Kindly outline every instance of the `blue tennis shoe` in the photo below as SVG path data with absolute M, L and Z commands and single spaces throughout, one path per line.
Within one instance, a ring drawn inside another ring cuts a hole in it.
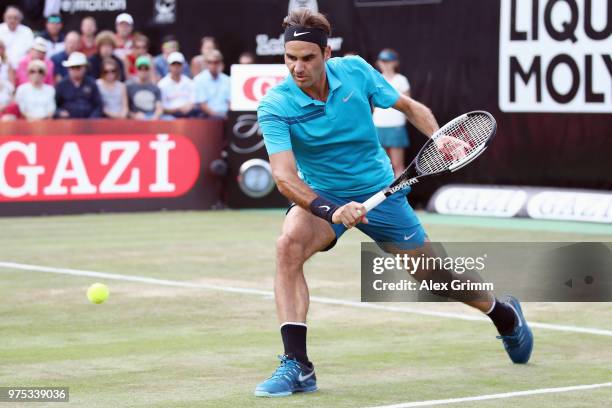
M 280 364 L 272 376 L 258 385 L 255 390 L 254 395 L 260 397 L 282 397 L 291 395 L 298 392 L 313 392 L 318 390 L 316 382 L 314 367 L 309 367 L 286 355 L 279 356 Z
M 529 360 L 533 349 L 534 341 L 532 332 L 528 325 L 521 308 L 520 303 L 514 296 L 508 296 L 503 300 L 515 311 L 517 318 L 517 323 L 513 332 L 509 335 L 501 336 L 497 336 L 497 338 L 502 340 L 505 349 L 513 363 L 520 364 L 526 364 Z

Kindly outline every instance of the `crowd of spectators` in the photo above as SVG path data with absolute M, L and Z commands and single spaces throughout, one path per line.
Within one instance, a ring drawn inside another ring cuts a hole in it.
M 124 12 L 115 18 L 115 31 L 99 30 L 94 17 L 83 17 L 79 31 L 64 32 L 62 16 L 52 15 L 47 18 L 44 31 L 36 33 L 22 23 L 23 15 L 17 7 L 7 6 L 0 29 L 0 120 L 4 121 L 21 119 L 34 120 L 54 118 L 127 118 L 146 120 L 198 117 L 225 118 L 229 109 L 230 95 L 230 78 L 223 73 L 224 61 L 215 38 L 207 36 L 201 39 L 200 54 L 187 61 L 180 51 L 179 43 L 174 36 L 163 37 L 159 56 L 149 54 L 150 42 L 146 36 L 134 31 L 134 17 Z M 241 54 L 239 63 L 254 63 L 254 55 L 248 52 Z

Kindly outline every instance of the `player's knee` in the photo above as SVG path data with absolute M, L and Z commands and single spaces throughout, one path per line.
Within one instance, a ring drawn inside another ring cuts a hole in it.
M 305 261 L 304 256 L 304 243 L 296 237 L 291 234 L 283 233 L 277 240 L 276 244 L 277 256 L 279 261 L 283 262 L 298 263 L 302 263 Z

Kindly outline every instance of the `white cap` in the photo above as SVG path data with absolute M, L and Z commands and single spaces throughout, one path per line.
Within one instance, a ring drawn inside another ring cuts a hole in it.
M 178 52 L 174 52 L 170 53 L 167 58 L 167 62 L 168 64 L 179 63 L 183 64 L 185 63 L 185 59 L 182 53 Z
M 31 48 L 40 52 L 46 53 L 47 51 L 47 42 L 44 38 L 40 37 L 35 38 L 35 39 Z
M 126 13 L 120 13 L 116 18 L 115 23 L 118 24 L 123 22 L 133 25 L 134 23 L 133 17 L 130 14 Z
M 62 65 L 67 68 L 77 66 L 83 66 L 87 65 L 87 58 L 84 53 L 78 52 L 74 52 L 69 55 L 69 57 L 66 61 L 62 62 Z

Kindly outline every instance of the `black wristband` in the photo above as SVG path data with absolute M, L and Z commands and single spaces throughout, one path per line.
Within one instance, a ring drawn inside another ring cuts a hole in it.
M 319 196 L 311 202 L 309 206 L 311 213 L 333 224 L 332 219 L 334 213 L 339 207 L 339 206 Z

